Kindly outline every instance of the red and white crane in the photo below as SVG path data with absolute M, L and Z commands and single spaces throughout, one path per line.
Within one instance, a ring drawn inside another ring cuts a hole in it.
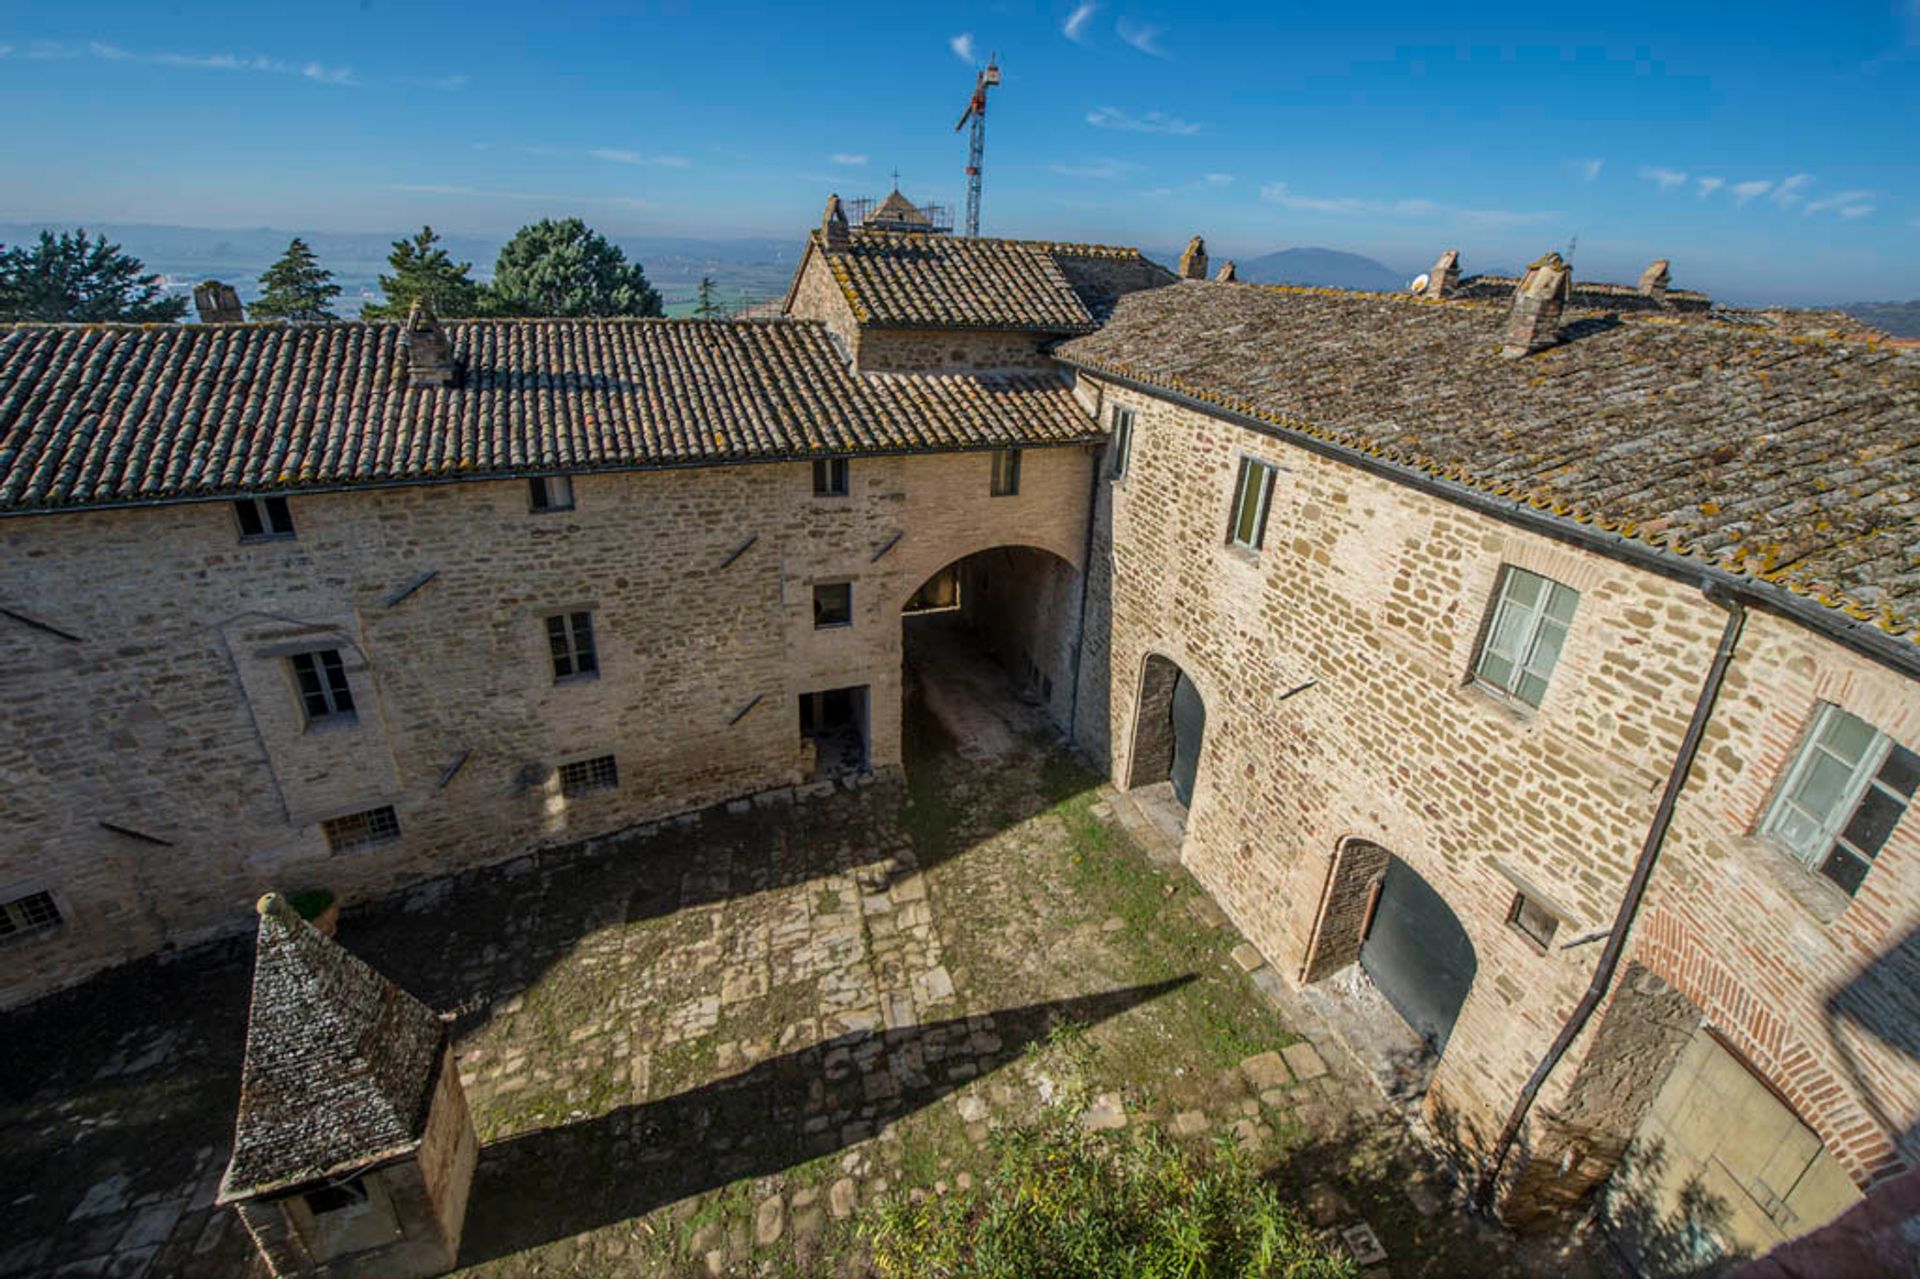
M 978 74 L 975 89 L 965 112 L 956 126 L 956 133 L 971 124 L 969 158 L 966 170 L 968 184 L 964 234 L 969 237 L 978 237 L 984 144 L 984 128 L 988 88 L 1002 83 L 996 53 Z

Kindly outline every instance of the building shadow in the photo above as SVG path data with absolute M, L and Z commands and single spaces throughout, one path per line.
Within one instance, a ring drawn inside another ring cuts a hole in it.
M 1920 1122 L 1903 1124 L 1899 1102 L 1883 1098 L 1861 1060 L 1855 1037 L 1841 1033 L 1847 1025 L 1903 1056 L 1907 1063 L 1920 1062 L 1920 927 L 1915 927 L 1827 998 L 1824 1010 L 1827 1035 L 1858 1096 L 1880 1126 L 1894 1136 L 1909 1160 L 1920 1154 Z
M 495 1142 L 482 1149 L 470 1202 L 460 1264 L 478 1264 L 632 1218 L 745 1178 L 771 1175 L 871 1138 L 886 1126 L 1021 1058 L 1059 1023 L 1095 1025 L 1192 982 L 1191 975 L 1161 982 L 886 1030 L 842 1035 L 668 1097 L 615 1109 L 600 1116 Z

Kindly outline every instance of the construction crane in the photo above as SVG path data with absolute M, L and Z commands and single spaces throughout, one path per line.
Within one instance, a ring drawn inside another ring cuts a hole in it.
M 984 144 L 984 128 L 988 88 L 1002 83 L 996 53 L 978 74 L 976 85 L 968 106 L 956 126 L 956 133 L 971 124 L 969 158 L 966 170 L 968 185 L 964 235 L 978 238 Z

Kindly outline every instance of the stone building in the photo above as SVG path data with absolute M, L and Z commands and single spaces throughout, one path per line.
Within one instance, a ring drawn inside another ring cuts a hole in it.
M 1551 253 L 1517 277 L 1464 277 L 1450 253 L 1413 297 L 1255 286 L 1214 278 L 1197 236 L 1173 274 L 1127 249 L 854 228 L 834 199 L 808 242 L 777 322 L 485 321 L 397 325 L 14 328 L 0 338 L 0 691 L 8 710 L 0 890 L 12 933 L 5 998 L 24 999 L 111 962 L 234 928 L 235 907 L 271 882 L 320 881 L 351 901 L 412 880 L 767 789 L 900 764 L 905 634 L 917 609 L 961 608 L 1032 696 L 1124 787 L 1165 786 L 1186 812 L 1184 860 L 1279 973 L 1308 985 L 1358 965 L 1422 1040 L 1431 1118 L 1469 1154 L 1502 1153 L 1501 1205 L 1520 1221 L 1606 1193 L 1626 1209 L 1668 1205 L 1689 1177 L 1733 1205 L 1717 1230 L 1743 1247 L 1811 1228 L 1920 1155 L 1915 982 L 1920 822 L 1907 814 L 1920 738 L 1916 626 L 1920 357 L 1817 322 L 1757 323 L 1674 289 L 1664 262 L 1631 287 L 1582 283 Z M 1670 1152 L 1661 1169 L 1619 1164 L 1635 1135 Z

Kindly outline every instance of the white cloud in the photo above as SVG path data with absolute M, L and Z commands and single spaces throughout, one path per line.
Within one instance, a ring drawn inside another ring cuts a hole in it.
M 1152 111 L 1136 116 L 1116 107 L 1101 107 L 1087 113 L 1086 122 L 1095 127 L 1146 133 L 1185 136 L 1195 135 L 1202 131 L 1202 126 L 1158 111 Z
M 1851 220 L 1866 216 L 1874 212 L 1876 206 L 1869 204 L 1862 204 L 1842 208 L 1837 211 L 1840 218 L 1847 220 Z
M 1136 171 L 1139 166 L 1131 163 L 1114 159 L 1097 159 L 1074 164 L 1053 164 L 1049 166 L 1052 172 L 1066 177 L 1106 181 L 1118 180 Z
M 1590 183 L 1596 180 L 1602 170 L 1605 162 L 1604 158 L 1586 158 L 1572 161 L 1583 182 Z
M 1772 189 L 1773 183 L 1769 180 L 1751 180 L 1734 184 L 1728 189 L 1737 206 L 1742 206 L 1754 199 L 1765 194 Z
M 1293 191 L 1286 182 L 1274 182 L 1261 186 L 1261 199 L 1298 211 L 1313 213 L 1350 215 L 1361 214 L 1424 220 L 1446 219 L 1458 224 L 1484 228 L 1518 227 L 1550 220 L 1561 215 L 1554 211 L 1533 212 L 1512 210 L 1459 208 L 1423 198 L 1404 198 L 1396 200 L 1380 200 L 1349 196 L 1331 197 L 1305 195 Z
M 470 82 L 470 77 L 464 74 L 453 74 L 444 76 L 423 78 L 413 77 L 402 77 L 395 82 L 410 87 L 418 87 L 444 91 L 455 91 L 465 88 Z
M 1684 172 L 1662 167 L 1642 167 L 1639 172 L 1639 177 L 1657 183 L 1662 191 L 1670 190 L 1685 184 L 1689 175 Z
M 604 147 L 590 149 L 586 154 L 592 158 L 606 162 L 646 167 L 690 168 L 690 161 L 683 157 L 672 155 L 649 155 L 628 149 Z M 559 154 L 551 149 L 525 148 L 535 154 Z
M 1846 190 L 1806 204 L 1804 212 L 1810 214 L 1831 211 L 1837 212 L 1844 216 L 1856 217 L 1863 215 L 1858 213 L 1847 213 L 1848 209 L 1861 207 L 1873 198 L 1875 192 L 1868 190 Z M 1866 205 L 1869 212 L 1872 206 Z
M 243 55 L 226 52 L 200 53 L 136 50 L 104 41 L 90 41 L 83 45 L 38 40 L 24 54 L 34 60 L 51 61 L 85 57 L 108 63 L 155 66 L 185 70 L 249 72 L 299 77 L 316 83 L 332 86 L 358 86 L 365 83 L 353 68 L 312 59 L 293 61 L 257 54 Z M 395 77 L 390 83 L 448 91 L 464 88 L 470 79 L 464 74 L 435 77 Z M 0 44 L 0 58 L 14 53 L 14 46 Z
M 1204 175 L 1204 180 L 1208 185 L 1222 186 L 1231 184 L 1234 180 L 1234 175 L 1228 173 L 1212 172 Z
M 5 58 L 11 56 L 14 50 L 13 45 L 0 45 L 0 58 Z
M 1781 181 L 1774 187 L 1771 197 L 1773 201 L 1783 207 L 1792 207 L 1803 202 L 1805 197 L 1801 192 L 1814 181 L 1811 175 L 1801 173 L 1792 175 Z
M 1696 179 L 1699 198 L 1704 199 L 1712 195 L 1725 185 L 1725 179 L 1715 176 L 1703 176 Z
M 850 167 L 859 167 L 867 165 L 869 158 L 866 154 L 842 153 L 834 153 L 829 157 L 830 162 L 836 165 Z
M 1097 4 L 1089 2 L 1080 4 L 1068 17 L 1062 27 L 1062 34 L 1070 40 L 1083 43 L 1086 27 L 1097 10 Z
M 1163 58 L 1169 56 L 1158 40 L 1167 31 L 1163 25 L 1134 22 L 1123 17 L 1116 24 L 1117 35 L 1128 45 L 1148 55 Z
M 339 85 L 349 85 L 357 82 L 355 74 L 350 68 L 340 67 L 328 67 L 317 62 L 308 62 L 301 68 L 301 74 L 306 78 L 321 83 Z
M 965 32 L 950 38 L 948 44 L 950 49 L 958 58 L 969 63 L 977 62 L 974 38 L 971 32 Z

